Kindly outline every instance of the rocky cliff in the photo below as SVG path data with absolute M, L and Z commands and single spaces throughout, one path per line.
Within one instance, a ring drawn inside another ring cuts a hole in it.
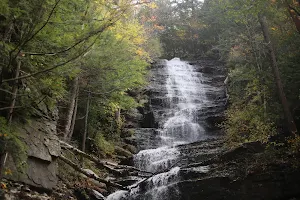
M 23 163 L 25 171 L 25 173 L 18 171 L 17 165 L 21 163 L 15 163 L 10 156 L 8 160 L 7 168 L 11 169 L 13 175 L 7 175 L 6 178 L 16 181 L 28 184 L 28 185 L 48 190 L 50 190 L 57 185 L 57 174 L 58 168 L 57 159 L 61 152 L 60 146 L 57 134 L 57 130 L 56 128 L 58 116 L 58 110 L 51 108 L 50 110 L 45 104 L 41 103 L 39 105 L 26 123 L 21 124 L 18 128 L 18 137 L 24 142 L 26 151 L 27 157 L 26 163 Z

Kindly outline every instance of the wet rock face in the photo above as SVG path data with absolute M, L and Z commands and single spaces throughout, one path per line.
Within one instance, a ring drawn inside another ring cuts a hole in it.
M 143 116 L 141 123 L 140 121 L 141 128 L 135 129 L 135 134 L 130 138 L 126 138 L 131 144 L 135 143 L 139 151 L 128 164 L 133 162 L 136 167 L 142 170 L 155 173 L 156 175 L 139 184 L 138 188 L 134 189 L 129 193 L 117 193 L 107 199 L 127 199 L 160 200 L 180 199 L 181 188 L 176 183 L 182 180 L 187 180 L 198 177 L 207 172 L 206 166 L 190 166 L 191 163 L 197 163 L 205 161 L 219 153 L 223 150 L 221 147 L 223 143 L 216 139 L 208 140 L 214 136 L 220 136 L 221 132 L 216 124 L 222 120 L 226 100 L 225 89 L 223 83 L 225 79 L 225 72 L 221 63 L 214 61 L 207 61 L 195 62 L 191 65 L 186 62 L 176 58 L 169 61 L 162 60 L 154 65 L 151 70 L 150 84 L 147 89 L 149 101 L 145 108 L 141 109 Z
M 23 124 L 24 125 L 18 129 L 19 137 L 25 142 L 28 159 L 25 168 L 25 174 L 23 174 L 17 170 L 16 165 L 19 164 L 13 162 L 12 158 L 9 158 L 7 165 L 8 168 L 12 169 L 13 173 L 12 176 L 7 176 L 8 179 L 10 179 L 28 184 L 32 186 L 49 190 L 56 186 L 57 182 L 57 171 L 58 169 L 57 158 L 60 154 L 61 151 L 59 141 L 56 130 L 57 112 L 50 112 L 45 106 L 45 109 L 39 109 L 34 115 L 31 119 L 29 123 Z M 50 118 L 45 118 L 44 116 L 48 116 Z
M 221 140 L 211 140 L 209 141 L 204 141 L 180 147 L 182 152 L 189 152 L 193 155 L 199 155 L 191 157 L 186 163 L 187 165 L 183 166 L 180 175 L 182 180 L 174 184 L 180 189 L 180 196 L 176 199 L 187 200 L 197 199 L 226 200 L 238 200 L 242 199 L 249 200 L 284 200 L 299 199 L 300 195 L 300 169 L 292 167 L 292 164 L 285 161 L 276 161 L 275 157 L 270 160 L 265 160 L 265 156 L 269 156 L 269 152 L 266 151 L 266 146 L 258 142 L 246 143 L 241 146 L 231 150 L 224 148 Z M 198 153 L 191 153 L 196 150 Z
M 300 198 L 300 170 L 291 170 L 292 166 L 286 166 L 279 168 L 273 165 L 269 168 L 259 170 L 246 175 L 233 178 L 235 176 L 228 171 L 216 171 L 215 174 L 211 174 L 203 176 L 192 177 L 176 184 L 181 191 L 179 199 L 184 200 L 200 199 L 219 200 L 275 200 L 295 200 Z M 245 165 L 244 169 L 248 168 Z

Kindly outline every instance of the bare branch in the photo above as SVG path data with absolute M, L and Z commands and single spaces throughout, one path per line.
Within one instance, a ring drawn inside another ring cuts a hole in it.
M 9 82 L 17 80 L 24 79 L 41 74 L 47 72 L 51 71 L 57 68 L 65 65 L 77 59 L 81 56 L 89 49 L 93 46 L 99 37 L 100 36 L 99 34 L 95 40 L 94 40 L 92 44 L 88 46 L 85 50 L 79 53 L 79 54 L 72 58 L 66 61 L 53 66 L 53 67 L 48 68 L 34 73 L 18 77 L 16 80 L 16 78 L 6 79 L 2 81 L 2 83 L 7 82 Z
M 57 52 L 46 52 L 48 53 L 42 52 L 38 53 L 32 52 L 22 52 L 28 55 L 41 56 L 46 56 L 44 55 L 51 56 L 59 54 L 64 53 L 74 48 L 85 41 L 94 36 L 104 31 L 109 27 L 113 25 L 118 21 L 120 16 L 125 12 L 125 10 L 123 10 L 118 14 L 119 16 L 114 16 L 114 18 L 108 19 L 109 23 L 108 23 L 104 25 L 99 29 L 91 32 L 89 34 L 78 41 L 74 43 L 74 44 L 67 48 Z
M 47 20 L 46 21 L 33 35 L 25 41 L 23 42 L 21 46 L 24 46 L 38 34 L 48 23 L 50 20 L 57 6 L 61 0 L 57 0 L 52 9 L 49 15 L 48 16 Z
M 12 62 L 12 56 L 14 51 L 15 51 L 19 48 L 18 52 L 15 56 L 14 58 L 15 60 L 20 53 L 21 51 L 22 46 L 23 47 L 37 35 L 48 23 L 50 20 L 57 6 L 61 0 L 57 0 L 52 9 L 45 23 L 31 36 L 26 40 L 24 42 L 20 42 L 13 50 L 9 52 L 9 62 L 7 66 L 8 69 Z

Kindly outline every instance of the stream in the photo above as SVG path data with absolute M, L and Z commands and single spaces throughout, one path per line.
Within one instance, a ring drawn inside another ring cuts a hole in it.
M 125 199 L 136 200 L 158 200 L 181 199 L 181 192 L 177 185 L 183 178 L 187 170 L 185 166 L 193 162 L 196 162 L 199 155 L 193 157 L 192 153 L 193 145 L 200 141 L 215 141 L 218 136 L 214 133 L 217 129 L 212 127 L 214 122 L 208 123 L 208 118 L 216 115 L 224 106 L 224 89 L 221 85 L 213 85 L 214 80 L 200 71 L 205 71 L 202 65 L 193 65 L 174 57 L 171 61 L 161 60 L 152 71 L 152 78 L 150 86 L 150 110 L 156 123 L 150 127 L 144 127 L 144 129 L 137 130 L 138 137 L 142 139 L 138 140 L 140 147 L 140 151 L 133 158 L 135 167 L 144 171 L 153 172 L 155 175 L 145 180 L 143 179 L 129 187 L 131 191 L 118 191 L 108 196 L 106 200 L 120 200 Z M 194 174 L 205 173 L 209 172 L 209 166 L 202 166 L 197 168 L 189 169 L 189 173 L 194 170 Z M 203 151 L 201 155 L 207 155 L 219 148 L 218 145 L 206 151 L 204 147 L 206 143 L 201 143 Z M 219 81 L 223 79 L 222 75 Z

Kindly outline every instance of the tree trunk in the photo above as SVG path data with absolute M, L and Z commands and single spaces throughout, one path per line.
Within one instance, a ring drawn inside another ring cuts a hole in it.
M 8 113 L 7 119 L 9 124 L 10 124 L 12 120 L 12 116 L 14 109 L 16 101 L 18 89 L 18 80 L 15 81 L 14 83 L 12 91 L 12 98 L 10 106 Z M 17 65 L 15 75 L 14 79 L 15 78 L 17 79 L 19 77 L 20 69 L 21 65 L 21 61 L 17 58 Z
M 69 133 L 67 137 L 67 140 L 70 141 L 72 137 L 74 130 L 74 129 L 76 122 L 77 111 L 78 105 L 78 100 L 79 90 L 79 86 L 77 87 L 76 96 L 75 105 L 73 115 L 71 126 Z
M 73 80 L 71 94 L 69 105 L 67 113 L 65 126 L 64 129 L 64 138 L 65 142 L 67 140 L 69 135 L 70 135 L 70 130 L 72 123 L 72 116 L 74 115 L 75 105 L 77 95 L 78 81 L 78 77 L 74 78 Z
M 84 133 L 82 139 L 82 151 L 85 152 L 86 146 L 87 130 L 88 126 L 87 128 L 88 124 L 88 117 L 89 111 L 90 99 L 91 93 L 92 92 L 88 91 L 87 101 L 86 108 L 85 120 Z M 81 157 L 81 162 L 83 166 L 83 157 Z
M 121 117 L 121 109 L 119 108 L 117 108 L 115 112 L 115 120 L 117 124 L 119 124 L 121 120 L 120 115 Z
M 280 99 L 283 107 L 284 113 L 288 122 L 288 126 L 289 130 L 292 134 L 296 134 L 297 133 L 297 129 L 295 124 L 291 113 L 289 109 L 288 102 L 286 98 L 281 80 L 276 58 L 274 48 L 271 42 L 270 36 L 266 20 L 266 17 L 262 15 L 259 15 L 259 20 L 263 33 L 265 42 L 267 45 L 268 50 L 270 55 L 271 62 L 271 66 L 273 70 L 274 75 Z
M 300 18 L 300 13 L 293 7 L 286 1 L 288 0 L 285 0 L 285 2 L 287 6 L 288 11 L 296 27 L 298 32 L 300 33 L 300 21 L 299 16 Z
M 8 154 L 9 153 L 5 152 L 4 153 L 0 155 L 0 182 L 2 180 L 3 176 L 4 169 Z

